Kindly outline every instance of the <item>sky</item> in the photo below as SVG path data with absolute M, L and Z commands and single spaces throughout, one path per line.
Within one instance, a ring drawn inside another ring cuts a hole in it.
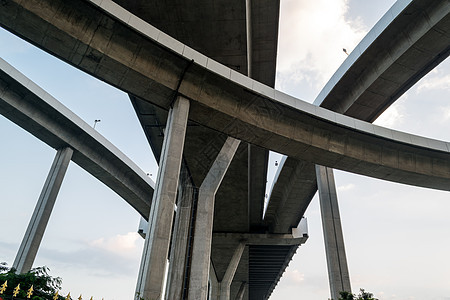
M 450 193 L 397 184 L 335 170 L 335 175 L 349 270 L 353 291 L 363 288 L 373 293 L 380 299 L 450 299 L 450 240 L 446 238 L 450 233 Z M 63 277 L 62 294 L 108 299 L 129 299 L 134 292 L 143 244 L 142 238 L 136 233 L 140 216 L 112 191 L 75 164 L 71 162 L 63 183 L 34 265 L 50 267 L 52 275 Z M 308 102 L 313 102 L 318 93 L 346 57 L 343 48 L 350 52 L 371 28 L 393 4 L 393 0 L 364 1 L 360 0 L 281 0 L 280 22 L 276 88 Z M 155 180 L 157 166 L 133 109 L 126 94 L 75 69 L 30 45 L 0 28 L 0 56 L 38 84 L 92 126 L 97 118 L 101 120 L 96 126 L 96 130 L 107 138 Z M 0 158 L 0 260 L 11 266 L 56 152 L 51 148 L 5 118 L 0 116 L 0 137 L 2 154 Z M 447 59 L 420 81 L 384 113 L 375 123 L 390 128 L 450 142 L 450 61 Z M 305 214 L 308 220 L 309 238 L 305 245 L 300 247 L 272 295 L 271 300 L 298 299 L 328 299 L 329 292 L 325 253 L 317 194 Z M 269 179 L 274 175 L 274 160 L 280 160 L 280 155 L 271 155 Z

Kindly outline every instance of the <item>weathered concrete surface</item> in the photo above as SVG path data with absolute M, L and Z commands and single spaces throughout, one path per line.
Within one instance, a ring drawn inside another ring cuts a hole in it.
M 168 256 L 170 241 L 172 230 L 172 224 L 177 192 L 187 122 L 189 111 L 189 100 L 182 97 L 178 96 L 173 105 L 173 107 L 170 111 L 165 132 L 165 136 L 154 195 L 150 212 L 148 232 L 144 246 L 136 290 L 136 294 L 146 299 L 154 299 L 159 300 L 164 298 L 162 294 L 166 264 Z
M 192 256 L 192 261 L 189 286 L 189 299 L 206 299 L 208 294 L 208 289 L 209 271 L 211 252 L 213 224 L 215 195 L 229 166 L 240 143 L 240 141 L 233 138 L 229 137 L 225 142 L 214 163 L 200 187 L 198 200 Z
M 351 292 L 350 278 L 347 264 L 344 241 L 340 217 L 335 183 L 332 169 L 321 166 L 316 166 L 317 181 L 318 185 L 322 220 L 326 254 L 327 260 L 329 282 L 332 299 L 339 299 L 341 291 Z
M 188 58 L 196 58 L 198 62 L 187 69 L 178 91 L 193 100 L 190 119 L 234 137 L 299 159 L 368 176 L 408 184 L 446 190 L 450 189 L 450 163 L 447 144 L 408 135 L 368 124 L 310 105 L 251 80 L 191 50 L 152 27 L 141 22 L 134 16 L 119 7 L 109 5 L 110 1 L 104 0 L 101 8 L 121 19 L 114 18 L 87 2 L 70 2 L 52 1 L 51 5 L 29 1 L 19 4 L 7 0 L 4 5 L 9 13 L 0 12 L 0 22 L 6 27 L 32 40 L 42 48 L 49 50 L 78 67 L 124 90 L 163 107 L 168 107 L 179 82 L 179 76 L 188 64 Z M 66 42 L 55 45 L 52 40 L 56 37 Z M 138 32 L 135 26 L 139 26 L 142 33 Z M 149 86 L 152 94 L 149 98 Z M 126 44 L 127 48 L 120 46 Z
M 16 269 L 16 272 L 21 274 L 30 271 L 36 256 L 52 211 L 65 174 L 71 159 L 73 152 L 71 148 L 66 147 L 58 150 L 39 198 L 23 239 L 20 246 L 12 267 Z
M 151 196 L 153 192 L 154 183 L 143 171 L 118 149 L 80 118 L 6 62 L 0 58 L 0 113 L 10 120 L 23 128 L 50 146 L 55 149 L 70 147 L 74 152 L 71 160 L 77 164 L 118 194 L 144 217 L 148 218 Z

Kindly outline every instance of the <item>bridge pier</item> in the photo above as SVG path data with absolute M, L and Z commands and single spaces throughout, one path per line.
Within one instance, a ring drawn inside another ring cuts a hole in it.
M 178 192 L 177 210 L 175 220 L 172 238 L 172 242 L 169 267 L 167 289 L 165 295 L 165 299 L 169 300 L 174 299 L 182 299 L 183 291 L 183 285 L 185 277 L 185 271 L 189 238 L 190 223 L 193 205 L 194 192 L 194 188 L 185 166 L 182 165 L 182 169 L 180 177 L 181 181 L 179 185 Z
M 247 288 L 247 282 L 242 282 L 238 292 L 235 299 L 238 300 L 242 300 L 244 296 L 245 292 Z
M 230 300 L 230 288 L 236 271 L 240 261 L 241 257 L 246 245 L 244 242 L 240 242 L 236 248 L 234 252 L 230 262 L 227 268 L 224 276 L 221 282 L 220 283 L 220 300 Z
M 148 229 L 143 251 L 136 290 L 136 298 L 141 297 L 145 299 L 152 299 L 159 300 L 163 298 L 162 294 L 166 267 L 171 235 L 172 231 L 172 224 L 180 172 L 181 163 L 190 104 L 188 99 L 178 96 L 169 112 L 165 133 L 155 190 L 153 196 L 149 218 Z
M 321 211 L 323 228 L 329 280 L 331 295 L 332 299 L 337 300 L 341 291 L 351 292 L 351 287 L 347 263 L 344 242 L 338 205 L 337 196 L 334 178 L 333 169 L 331 168 L 316 165 L 316 172 L 319 194 Z
M 211 291 L 208 299 L 213 300 L 230 300 L 231 295 L 230 294 L 231 283 L 232 283 L 234 276 L 239 264 L 246 245 L 245 241 L 242 241 L 237 245 L 229 264 L 224 275 L 221 281 L 218 281 L 217 277 L 213 269 L 212 263 L 210 264 L 210 268 L 212 271 L 210 274 L 210 285 Z M 235 299 L 242 299 L 245 292 L 246 286 L 246 282 L 242 282 L 241 286 Z
M 57 150 L 56 154 L 50 170 L 42 190 L 34 211 L 15 259 L 12 267 L 15 268 L 17 273 L 26 273 L 31 269 L 40 245 L 60 188 L 73 153 L 72 149 L 68 147 Z
M 241 141 L 228 137 L 200 187 L 199 192 L 195 226 L 193 247 L 188 299 L 195 300 L 206 300 L 208 295 L 208 288 L 209 270 L 211 253 L 214 207 L 215 195 Z

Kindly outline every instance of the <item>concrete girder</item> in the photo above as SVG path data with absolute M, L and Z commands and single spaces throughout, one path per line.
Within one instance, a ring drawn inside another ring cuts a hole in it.
M 150 207 L 150 200 L 153 193 L 154 183 L 144 172 L 117 148 L 81 119 L 29 79 L 0 58 L 0 113 L 50 146 L 55 149 L 70 147 L 74 152 L 71 160 L 117 193 L 144 217 L 148 218 Z
M 234 241 L 237 243 L 244 240 L 246 245 L 259 246 L 257 245 L 272 246 L 287 246 L 300 245 L 305 243 L 308 237 L 309 236 L 294 236 L 294 234 L 272 234 L 266 233 L 262 234 L 256 233 L 214 233 L 213 236 L 214 241 L 224 245 L 228 241 Z
M 450 165 L 449 150 L 446 143 L 418 137 L 376 126 L 340 115 L 311 105 L 272 89 L 231 70 L 186 47 L 108 0 L 102 0 L 100 9 L 92 2 L 78 1 L 74 2 L 54 1 L 49 5 L 44 2 L 29 1 L 18 4 L 13 1 L 5 1 L 3 5 L 9 7 L 0 12 L 0 21 L 2 25 L 85 71 L 121 89 L 166 108 L 171 102 L 173 92 L 179 87 L 178 92 L 193 100 L 190 119 L 234 137 L 283 154 L 322 165 L 381 179 L 425 187 L 448 190 L 450 186 Z M 195 63 L 185 71 L 190 59 L 194 59 Z M 52 43 L 55 37 L 66 42 Z M 179 80 L 183 70 L 185 74 L 180 85 Z M 29 26 L 31 20 L 35 26 Z

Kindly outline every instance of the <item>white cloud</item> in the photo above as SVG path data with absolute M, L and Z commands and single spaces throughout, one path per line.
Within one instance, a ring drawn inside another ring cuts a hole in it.
M 404 110 L 402 105 L 397 102 L 392 105 L 384 112 L 381 115 L 374 123 L 375 124 L 381 126 L 383 126 L 389 128 L 393 128 L 398 125 L 403 123 L 405 117 L 403 113 Z M 407 95 L 403 95 L 403 99 L 406 99 Z
M 337 187 L 338 191 L 342 192 L 349 191 L 355 188 L 355 185 L 351 183 L 348 184 L 340 186 Z
M 281 4 L 280 29 L 277 67 L 281 88 L 285 81 L 306 81 L 316 88 L 322 87 L 347 56 L 342 51 L 345 47 L 349 53 L 355 47 L 367 31 L 358 19 L 350 20 L 346 17 L 348 6 L 348 0 L 339 0 L 335 1 L 323 0 L 310 1 L 300 0 L 283 0 Z
M 443 75 L 441 71 L 440 73 L 437 69 L 435 69 L 422 80 L 418 83 L 417 91 L 420 92 L 418 93 L 428 90 L 439 90 L 450 91 L 450 74 Z
M 303 282 L 304 280 L 304 274 L 299 272 L 297 269 L 293 269 L 295 270 L 287 270 L 284 275 L 285 279 L 290 282 L 294 284 L 299 284 Z
M 128 232 L 127 234 L 123 235 L 118 234 L 118 235 L 108 238 L 101 238 L 93 241 L 89 243 L 90 246 L 104 250 L 123 256 L 134 257 L 139 250 L 137 242 L 141 237 L 135 232 Z

